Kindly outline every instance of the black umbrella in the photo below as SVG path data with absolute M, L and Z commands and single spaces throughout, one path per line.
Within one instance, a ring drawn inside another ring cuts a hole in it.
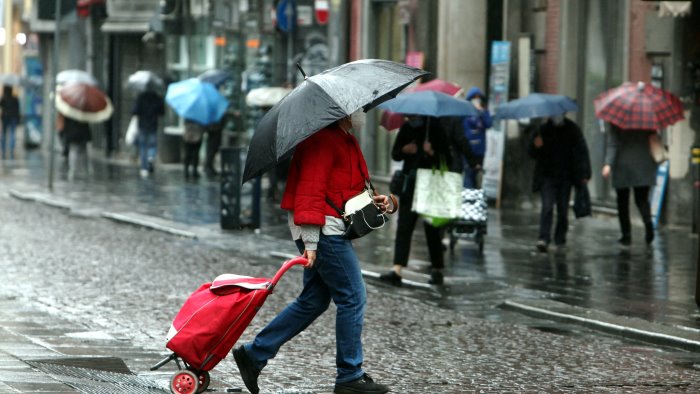
M 405 87 L 429 72 L 387 60 L 367 59 L 344 64 L 307 78 L 268 112 L 261 120 L 257 126 L 249 147 L 243 177 L 243 183 L 274 167 L 277 162 L 291 155 L 296 145 L 324 127 L 361 109 L 366 112 L 381 103 L 394 97 Z
M 203 81 L 208 82 L 212 84 L 218 88 L 224 83 L 232 79 L 234 75 L 230 71 L 224 70 L 212 69 L 204 72 L 197 77 Z

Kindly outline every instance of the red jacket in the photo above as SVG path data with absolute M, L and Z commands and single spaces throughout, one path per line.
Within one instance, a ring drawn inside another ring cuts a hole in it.
M 369 179 L 367 167 L 356 138 L 337 127 L 328 127 L 317 132 L 298 145 L 292 159 L 285 190 L 280 208 L 294 212 L 294 224 L 299 225 L 325 225 L 325 216 L 341 217 L 326 201 L 326 196 L 341 210 L 347 200 L 361 192 L 365 186 L 365 180 Z

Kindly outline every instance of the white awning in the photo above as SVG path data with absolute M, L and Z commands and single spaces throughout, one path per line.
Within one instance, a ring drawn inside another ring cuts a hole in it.
M 692 1 L 661 1 L 659 5 L 659 16 L 662 17 L 668 16 L 675 17 L 681 17 L 690 16 L 692 9 Z
M 108 19 L 101 25 L 101 31 L 105 33 L 118 34 L 143 34 L 149 31 L 149 20 L 143 21 L 132 21 L 112 20 Z

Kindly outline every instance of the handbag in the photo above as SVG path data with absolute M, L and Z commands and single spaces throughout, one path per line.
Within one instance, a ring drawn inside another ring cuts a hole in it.
M 125 136 L 125 141 L 127 145 L 132 145 L 135 143 L 137 135 L 138 135 L 138 117 L 135 115 L 131 117 Z
M 591 203 L 589 190 L 587 184 L 580 184 L 575 187 L 574 203 L 573 208 L 574 213 L 576 218 L 581 218 L 592 215 Z
M 363 237 L 372 231 L 383 227 L 388 221 L 388 217 L 379 207 L 374 201 L 373 197 L 374 193 L 374 187 L 368 182 L 366 188 L 360 193 L 349 199 L 344 205 L 344 210 L 339 209 L 327 196 L 326 201 L 341 217 L 345 225 L 345 230 L 342 237 L 350 240 Z M 390 214 L 396 211 L 397 204 L 395 196 L 390 196 L 393 206 L 393 210 L 385 212 Z
M 396 170 L 393 174 L 389 184 L 389 188 L 390 192 L 397 195 L 401 195 L 405 193 L 407 187 L 408 177 L 402 170 Z
M 658 134 L 654 133 L 649 136 L 649 142 L 650 152 L 653 159 L 657 164 L 660 164 L 667 160 L 668 160 L 668 153 L 662 143 Z

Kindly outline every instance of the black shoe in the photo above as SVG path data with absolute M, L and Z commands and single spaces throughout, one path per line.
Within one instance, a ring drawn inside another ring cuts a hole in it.
M 232 351 L 235 361 L 237 365 L 243 381 L 247 389 L 253 394 L 259 394 L 259 389 L 257 381 L 260 371 L 253 364 L 242 345 Z
M 356 380 L 344 383 L 336 383 L 334 390 L 334 393 L 339 394 L 355 394 L 359 393 L 372 394 L 383 394 L 389 392 L 389 388 L 388 386 L 376 383 L 365 373 L 362 377 Z
M 629 236 L 622 236 L 618 241 L 621 246 L 625 247 L 629 247 L 631 244 L 631 237 Z
M 431 273 L 431 278 L 428 282 L 429 284 L 436 285 L 442 285 L 444 282 L 444 276 L 442 272 L 441 271 L 433 270 Z
M 401 286 L 402 284 L 402 277 L 392 270 L 392 271 L 380 275 L 379 278 L 380 280 L 391 284 L 392 285 L 397 286 Z
M 546 253 L 548 250 L 548 244 L 547 242 L 543 240 L 539 240 L 536 244 L 536 248 L 539 252 L 544 253 Z
M 648 245 L 652 243 L 655 237 L 653 225 L 650 222 L 649 224 L 645 226 L 645 240 L 647 244 Z

